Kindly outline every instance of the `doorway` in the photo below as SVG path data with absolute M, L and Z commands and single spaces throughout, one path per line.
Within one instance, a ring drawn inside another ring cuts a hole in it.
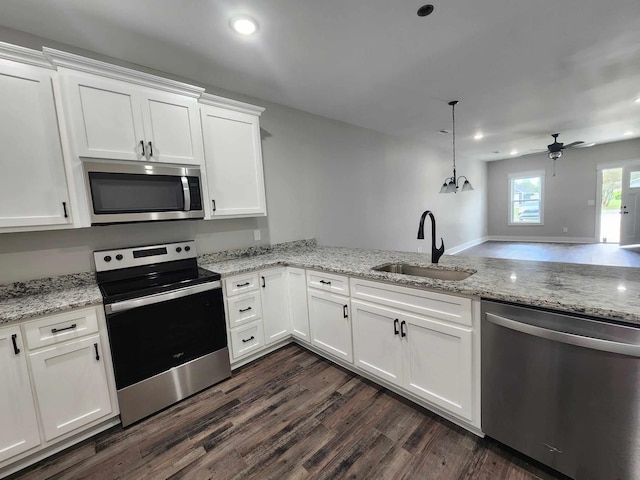
M 618 244 L 620 241 L 620 214 L 622 194 L 622 179 L 623 167 L 616 167 L 614 168 L 604 168 L 600 171 L 602 180 L 601 185 L 600 223 L 599 242 L 606 243 L 613 243 Z

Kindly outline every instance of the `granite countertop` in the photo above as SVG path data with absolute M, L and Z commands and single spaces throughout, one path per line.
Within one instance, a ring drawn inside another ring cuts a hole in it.
M 431 267 L 429 254 L 376 250 L 317 246 L 314 241 L 300 241 L 286 244 L 206 254 L 199 257 L 199 266 L 220 273 L 225 277 L 245 272 L 285 265 L 318 270 L 461 295 L 500 300 L 612 319 L 640 325 L 640 269 L 635 268 L 514 260 L 446 255 L 441 258 L 437 268 L 477 271 L 462 281 L 448 281 L 375 271 L 370 268 L 388 263 L 407 263 Z M 102 298 L 93 274 L 88 272 L 54 278 L 0 285 L 0 324 L 101 302 Z

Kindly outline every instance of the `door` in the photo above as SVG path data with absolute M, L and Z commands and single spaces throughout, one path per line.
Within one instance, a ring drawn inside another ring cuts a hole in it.
M 268 345 L 289 336 L 291 332 L 291 325 L 288 306 L 288 298 L 286 284 L 286 268 L 273 269 L 260 272 L 263 324 L 264 324 L 265 344 Z
M 309 329 L 309 320 L 305 271 L 304 269 L 294 268 L 287 267 L 287 282 L 289 298 L 289 310 L 291 322 L 292 333 L 295 338 L 306 342 L 310 342 Z
M 401 334 L 404 345 L 404 385 L 406 389 L 449 412 L 471 421 L 472 411 L 472 329 L 458 327 L 423 317 L 405 315 L 401 321 Z
M 54 71 L 0 59 L 0 143 L 2 150 L 2 173 L 0 177 L 0 227 L 14 227 L 67 224 L 71 222 L 67 186 L 52 82 Z
M 312 289 L 308 289 L 308 295 L 309 315 L 311 342 L 316 347 L 349 363 L 353 363 L 353 354 L 350 318 L 350 298 Z
M 62 78 L 69 105 L 69 117 L 76 153 L 81 157 L 100 158 L 122 160 L 145 160 L 146 149 L 142 115 L 140 105 L 139 90 L 127 83 L 114 80 L 105 80 L 88 75 L 68 74 Z
M 144 125 L 147 159 L 154 161 L 182 164 L 202 165 L 201 131 L 198 122 L 197 99 L 182 95 L 145 90 L 141 95 L 141 102 Z
M 258 116 L 226 110 L 218 107 L 200 105 L 207 179 L 213 217 L 232 216 L 251 216 L 266 215 L 266 209 L 259 120 Z
M 37 351 L 29 355 L 46 440 L 50 441 L 61 435 L 65 434 L 90 423 L 111 413 L 112 409 L 100 339 L 100 334 Z
M 621 223 L 620 230 L 620 246 L 636 246 L 640 245 L 640 163 L 633 165 L 627 165 L 623 166 L 622 185 Z
M 402 365 L 403 361 L 400 323 L 404 316 L 400 313 L 393 310 L 372 305 L 356 300 L 352 300 L 354 359 L 355 365 L 372 374 L 398 386 L 402 386 Z
M 25 347 L 20 332 L 20 328 L 16 326 L 0 329 L 0 384 L 2 388 L 0 392 L 0 462 L 26 451 L 40 444 L 40 439 L 34 402 L 27 365 Z

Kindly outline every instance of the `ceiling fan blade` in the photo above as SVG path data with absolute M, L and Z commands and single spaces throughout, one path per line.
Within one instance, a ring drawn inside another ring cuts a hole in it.
M 577 146 L 586 143 L 583 141 L 576 141 L 564 146 L 563 148 L 570 148 L 575 147 Z
M 575 148 L 588 148 L 593 146 L 597 144 L 594 142 L 590 142 L 592 143 L 583 143 L 579 145 L 576 145 Z
M 538 149 L 538 151 L 533 151 L 530 153 L 519 155 L 519 157 L 523 157 L 535 155 L 548 154 L 548 150 Z M 535 150 L 537 149 L 533 149 L 531 150 Z

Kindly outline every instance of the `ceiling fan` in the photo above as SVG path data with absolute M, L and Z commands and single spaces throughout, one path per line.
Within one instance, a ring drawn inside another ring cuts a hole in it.
M 546 152 L 549 158 L 554 161 L 553 168 L 553 177 L 556 174 L 555 169 L 555 161 L 562 156 L 563 150 L 567 149 L 576 148 L 584 148 L 589 147 L 595 145 L 595 143 L 586 143 L 583 141 L 576 141 L 566 145 L 564 143 L 558 142 L 559 133 L 555 133 L 551 135 L 554 139 L 553 143 L 549 144 L 547 148 Z

